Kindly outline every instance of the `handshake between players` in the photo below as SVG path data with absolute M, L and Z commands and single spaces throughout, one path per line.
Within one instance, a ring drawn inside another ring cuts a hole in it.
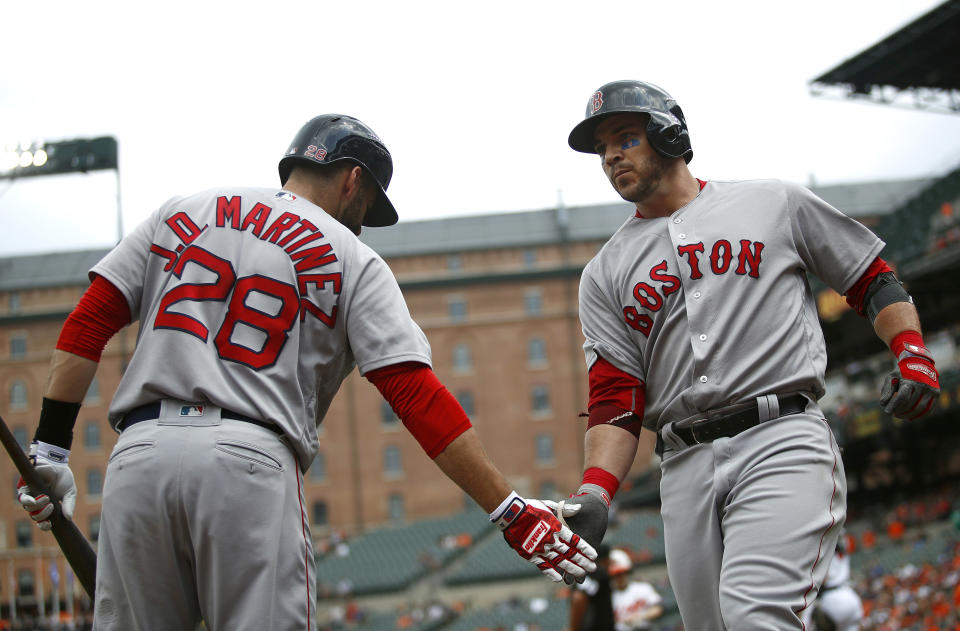
M 596 511 L 590 496 L 578 495 L 577 501 L 583 500 L 585 504 L 525 499 L 512 492 L 490 516 L 502 531 L 506 541 L 521 557 L 537 566 L 541 572 L 555 582 L 563 581 L 569 584 L 583 581 L 587 575 L 596 569 L 597 552 L 594 547 L 602 539 L 606 526 L 607 505 L 600 511 Z M 576 525 L 591 537 L 590 541 L 573 532 L 565 520 L 577 518 L 581 521 Z M 602 528 L 597 533 L 597 526 L 602 520 Z

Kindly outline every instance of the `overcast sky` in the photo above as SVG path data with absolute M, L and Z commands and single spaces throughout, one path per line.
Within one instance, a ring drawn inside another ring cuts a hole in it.
M 277 186 L 276 164 L 300 125 L 317 113 L 352 113 L 375 129 L 393 154 L 395 170 L 389 194 L 403 221 L 554 207 L 560 195 L 569 207 L 618 200 L 601 173 L 598 158 L 570 151 L 565 142 L 595 88 L 611 80 L 634 78 L 654 82 L 672 93 L 686 112 L 695 154 L 691 169 L 701 179 L 777 178 L 822 184 L 945 174 L 960 164 L 960 116 L 811 97 L 808 82 L 939 4 L 940 0 L 810 0 L 806 2 L 686 0 L 607 2 L 567 1 L 407 2 L 207 2 L 15 2 L 4 6 L 5 61 L 0 66 L 0 145 L 42 138 L 53 140 L 111 135 L 119 139 L 122 215 L 125 234 L 168 197 L 220 185 Z M 116 239 L 117 178 L 110 171 L 0 182 L 0 256 L 110 246 Z

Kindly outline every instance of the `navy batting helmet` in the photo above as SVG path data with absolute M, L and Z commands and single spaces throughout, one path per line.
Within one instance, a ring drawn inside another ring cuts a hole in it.
M 378 198 L 363 219 L 363 226 L 376 227 L 394 225 L 398 219 L 397 212 L 386 194 L 393 170 L 391 155 L 379 137 L 367 126 L 356 118 L 337 114 L 328 114 L 315 117 L 309 121 L 299 130 L 279 164 L 280 185 L 284 185 L 297 162 L 307 162 L 317 164 L 329 164 L 343 160 L 358 164 L 374 179 L 380 190 Z
M 623 80 L 606 83 L 594 93 L 587 105 L 585 118 L 570 133 L 568 143 L 574 150 L 587 153 L 595 153 L 594 131 L 601 120 L 615 114 L 632 112 L 650 114 L 646 130 L 649 143 L 658 153 L 666 157 L 683 157 L 688 164 L 693 156 L 687 125 L 682 110 L 668 93 L 653 84 L 631 80 Z

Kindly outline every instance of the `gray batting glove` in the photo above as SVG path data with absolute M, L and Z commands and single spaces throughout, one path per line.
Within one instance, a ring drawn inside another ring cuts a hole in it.
M 68 465 L 69 450 L 39 441 L 33 441 L 30 447 L 29 456 L 40 480 L 60 502 L 62 512 L 67 519 L 72 519 L 77 497 L 77 490 L 73 474 Z M 53 527 L 50 518 L 55 508 L 49 496 L 31 489 L 21 477 L 17 484 L 18 501 L 36 523 L 41 530 L 48 531 Z
M 597 484 L 583 484 L 574 496 L 555 504 L 555 513 L 561 521 L 588 543 L 595 549 L 602 541 L 608 525 L 609 499 L 605 490 Z M 585 577 L 574 576 L 569 573 L 564 573 L 564 582 L 571 585 L 575 582 L 582 583 Z
M 925 415 L 931 408 L 933 403 L 939 395 L 940 391 L 937 383 L 932 384 L 911 380 L 903 377 L 899 369 L 893 371 L 887 375 L 881 391 L 880 404 L 886 413 L 907 420 L 915 420 Z

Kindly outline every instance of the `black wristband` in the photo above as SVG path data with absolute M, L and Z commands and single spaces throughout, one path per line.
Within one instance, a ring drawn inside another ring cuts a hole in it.
M 74 426 L 81 407 L 81 403 L 71 403 L 54 400 L 44 397 L 38 427 L 33 439 L 62 447 L 67 450 L 71 448 Z

